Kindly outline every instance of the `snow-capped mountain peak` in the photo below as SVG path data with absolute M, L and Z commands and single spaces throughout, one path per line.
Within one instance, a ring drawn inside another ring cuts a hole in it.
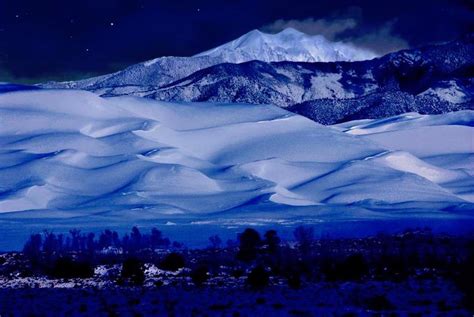
M 160 57 L 133 65 L 121 71 L 111 74 L 78 81 L 57 83 L 52 82 L 39 85 L 48 88 L 71 88 L 92 90 L 96 91 L 113 87 L 121 87 L 127 91 L 126 93 L 137 92 L 137 88 L 145 94 L 149 87 L 158 87 L 170 84 L 175 81 L 186 77 L 200 70 L 223 63 L 242 63 L 255 60 L 266 62 L 291 61 L 296 62 L 321 62 L 362 60 L 375 58 L 375 54 L 367 50 L 354 47 L 349 44 L 338 42 L 331 42 L 320 35 L 308 35 L 292 28 L 288 28 L 276 34 L 264 33 L 258 30 L 253 30 L 230 42 L 191 57 Z
M 194 56 L 201 56 L 220 57 L 228 62 L 239 63 L 254 60 L 259 60 L 267 62 L 287 61 L 308 62 L 322 62 L 345 61 L 367 60 L 377 57 L 375 53 L 363 48 L 358 48 L 350 44 L 339 42 L 331 42 L 321 35 L 309 35 L 292 28 L 287 28 L 276 34 L 264 33 L 258 30 L 254 30 L 232 41 L 215 48 L 196 55 Z

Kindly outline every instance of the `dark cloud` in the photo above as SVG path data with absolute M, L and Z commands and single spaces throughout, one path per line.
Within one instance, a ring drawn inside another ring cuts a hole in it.
M 294 28 L 307 34 L 316 35 L 324 35 L 328 40 L 333 40 L 343 32 L 355 28 L 358 23 L 354 18 L 336 19 L 321 19 L 308 18 L 301 20 L 286 20 L 280 19 L 261 28 L 264 32 L 277 33 L 286 28 Z
M 394 26 L 395 21 L 389 21 L 384 24 L 371 32 L 367 32 L 367 33 L 345 39 L 350 42 L 357 46 L 368 48 L 380 54 L 385 54 L 390 52 L 397 51 L 403 49 L 409 48 L 408 41 L 398 35 L 394 34 Z
M 395 51 L 408 48 L 409 46 L 408 42 L 400 36 L 393 33 L 393 29 L 394 21 L 387 22 L 367 32 L 361 32 L 355 35 L 354 32 L 347 31 L 357 31 L 362 22 L 357 18 L 341 18 L 333 17 L 320 19 L 308 18 L 301 20 L 284 20 L 280 19 L 261 28 L 264 32 L 276 33 L 286 28 L 290 27 L 311 35 L 322 35 L 332 41 L 343 41 L 360 47 L 367 48 L 381 55 Z

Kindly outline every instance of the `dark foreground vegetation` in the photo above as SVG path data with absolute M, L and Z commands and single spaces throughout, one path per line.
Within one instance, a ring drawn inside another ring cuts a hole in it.
M 130 233 L 122 237 L 115 232 L 106 230 L 98 236 L 73 230 L 66 236 L 49 232 L 32 235 L 26 243 L 23 252 L 0 255 L 0 315 L 19 314 L 46 314 L 48 305 L 55 305 L 58 315 L 90 314 L 95 315 L 135 314 L 202 315 L 251 315 L 257 311 L 261 315 L 364 315 L 378 313 L 396 315 L 469 315 L 474 309 L 474 241 L 472 237 L 462 237 L 434 234 L 428 229 L 407 231 L 396 235 L 385 235 L 356 239 L 315 238 L 311 227 L 297 227 L 294 232 L 294 241 L 282 241 L 273 229 L 262 234 L 250 228 L 239 234 L 236 241 L 231 240 L 224 244 L 217 235 L 209 237 L 209 247 L 201 249 L 189 249 L 164 237 L 156 228 L 144 234 L 135 226 Z

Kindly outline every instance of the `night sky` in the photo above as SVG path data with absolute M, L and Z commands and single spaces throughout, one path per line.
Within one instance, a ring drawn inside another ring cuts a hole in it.
M 174 0 L 170 1 L 148 0 L 0 0 L 0 81 L 32 83 L 50 80 L 63 80 L 83 78 L 119 70 L 131 64 L 165 55 L 190 56 L 236 38 L 249 31 L 256 28 L 269 32 L 276 32 L 286 27 L 291 26 L 312 34 L 321 33 L 331 40 L 342 40 L 372 49 L 380 54 L 399 49 L 452 40 L 474 31 L 474 0 L 411 0 L 359 1 L 241 0 L 222 0 L 200 1 Z

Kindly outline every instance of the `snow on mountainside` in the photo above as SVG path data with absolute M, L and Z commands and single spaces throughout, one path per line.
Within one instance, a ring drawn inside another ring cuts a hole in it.
M 430 214 L 445 210 L 437 216 L 447 216 L 446 210 L 472 210 L 474 206 L 472 166 L 472 140 L 474 112 L 466 111 L 453 115 L 413 118 L 409 116 L 388 120 L 355 122 L 353 126 L 327 127 L 274 106 L 206 103 L 195 104 L 158 102 L 153 100 L 132 97 L 102 98 L 88 92 L 64 90 L 36 90 L 0 94 L 0 224 L 28 218 L 66 218 L 87 220 L 89 216 L 100 215 L 101 219 L 121 219 L 129 224 L 132 219 L 191 216 L 201 217 L 241 215 L 241 208 L 274 206 L 285 212 L 265 215 L 266 220 L 282 217 L 345 217 L 363 219 L 400 216 L 390 214 L 390 209 L 409 204 L 418 218 L 423 210 Z M 414 128 L 418 129 L 417 135 L 426 146 L 414 146 L 408 142 Z M 358 212 L 344 212 L 354 207 L 361 208 Z M 244 213 L 247 220 L 252 218 L 251 213 Z
M 97 77 L 77 81 L 65 82 L 51 82 L 38 85 L 45 88 L 63 88 L 82 89 L 100 92 L 101 89 L 114 89 L 119 91 L 118 95 L 124 95 L 128 94 L 139 95 L 143 91 L 147 91 L 173 82 L 189 75 L 199 70 L 224 62 L 221 58 L 205 57 L 162 57 L 160 58 L 131 66 L 122 71 Z
M 328 61 L 344 61 L 370 59 L 376 57 L 372 52 L 339 42 L 333 43 L 320 36 L 310 36 L 293 29 L 287 29 L 277 34 L 267 34 L 254 30 L 231 42 L 192 57 L 162 57 L 131 66 L 124 70 L 111 74 L 78 81 L 57 83 L 53 82 L 41 85 L 50 88 L 69 88 L 95 90 L 106 88 L 116 88 L 121 95 L 132 93 L 138 96 L 141 91 L 151 89 L 168 84 L 185 77 L 199 70 L 222 63 L 240 63 L 255 60 L 259 60 L 268 62 L 288 60 L 301 62 Z
M 195 56 L 204 56 L 219 57 L 230 63 L 240 63 L 253 60 L 258 60 L 266 62 L 288 61 L 301 62 L 324 62 L 370 60 L 378 56 L 374 53 L 365 49 L 356 47 L 350 44 L 339 42 L 330 42 L 324 36 L 318 35 L 311 36 L 291 28 L 288 28 L 276 34 L 269 34 L 256 30 L 250 32 L 235 40 Z
M 409 50 L 393 53 L 376 60 L 349 63 L 345 62 L 331 63 L 293 63 L 289 62 L 269 63 L 254 61 L 241 64 L 221 64 L 197 72 L 170 85 L 149 92 L 143 96 L 161 100 L 190 101 L 241 102 L 256 104 L 275 104 L 324 124 L 331 124 L 343 121 L 364 118 L 381 118 L 413 111 L 428 114 L 434 114 L 466 109 L 474 109 L 474 77 L 472 71 L 474 63 L 474 42 L 471 37 L 461 41 L 415 50 Z M 114 95 L 115 91 L 106 91 L 105 95 Z

